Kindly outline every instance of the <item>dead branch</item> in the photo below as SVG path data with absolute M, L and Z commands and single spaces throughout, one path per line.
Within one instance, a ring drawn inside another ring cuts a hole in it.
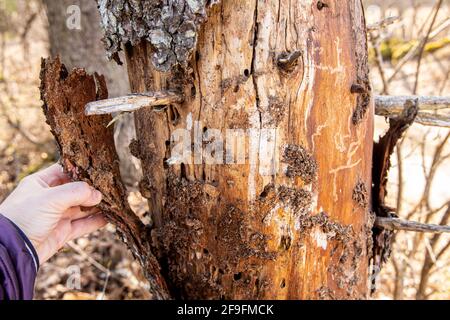
M 134 94 L 126 96 L 96 101 L 88 103 L 85 108 L 85 115 L 95 115 L 110 114 L 118 112 L 132 112 L 145 107 L 152 107 L 165 106 L 174 103 L 179 103 L 183 101 L 183 96 L 172 91 L 161 91 L 157 92 L 151 92 L 140 94 Z
M 401 117 L 402 112 L 409 103 L 416 102 L 419 108 L 419 112 L 414 122 L 430 126 L 450 127 L 450 116 L 426 112 L 450 108 L 450 97 L 426 96 L 375 96 L 375 114 L 381 116 L 392 118 L 396 118 Z M 88 103 L 85 108 L 85 115 L 95 115 L 111 114 L 119 112 L 132 112 L 145 107 L 152 107 L 165 106 L 174 103 L 180 103 L 185 99 L 181 94 L 171 91 L 161 91 L 157 92 L 150 92 L 143 94 L 134 94 L 115 98 L 96 101 Z
M 381 116 L 392 118 L 396 118 L 400 117 L 404 109 L 412 102 L 417 103 L 419 110 L 418 115 L 414 121 L 423 125 L 445 127 L 450 127 L 450 115 L 439 114 L 435 111 L 446 109 L 450 109 L 450 97 L 446 96 L 442 97 L 436 96 L 375 96 L 375 114 Z M 434 110 L 434 113 L 429 112 Z
M 432 20 L 425 36 L 420 46 L 418 59 L 415 76 L 415 80 L 414 85 L 413 94 L 417 94 L 417 92 L 419 81 L 420 69 L 425 47 L 428 41 L 438 14 L 442 4 L 443 0 L 438 0 L 436 4 Z
M 450 226 L 446 225 L 441 225 L 421 223 L 413 221 L 410 221 L 398 218 L 388 217 L 377 217 L 375 221 L 375 226 L 385 229 L 390 230 L 401 230 L 418 232 L 437 233 L 450 233 Z

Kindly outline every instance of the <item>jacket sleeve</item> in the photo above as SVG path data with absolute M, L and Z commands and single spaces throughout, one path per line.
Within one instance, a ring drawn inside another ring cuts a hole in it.
M 22 231 L 12 222 L 0 214 L 0 300 L 31 300 L 33 297 L 35 280 L 39 264 L 38 257 L 32 244 Z

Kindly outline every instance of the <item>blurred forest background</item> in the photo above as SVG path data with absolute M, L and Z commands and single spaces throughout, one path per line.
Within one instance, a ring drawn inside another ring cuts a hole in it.
M 64 63 L 70 67 L 82 67 L 105 74 L 108 80 L 111 96 L 126 94 L 128 90 L 126 68 L 107 62 L 103 50 L 96 8 L 94 0 L 0 0 L 0 200 L 4 199 L 23 177 L 57 160 L 56 148 L 43 116 L 39 94 L 40 58 L 60 53 Z M 364 0 L 367 21 L 372 84 L 375 94 L 400 95 L 427 95 L 448 96 L 450 92 L 450 0 Z M 114 235 L 114 227 L 108 227 L 86 238 L 72 242 L 59 254 L 41 268 L 36 287 L 36 299 L 148 299 L 146 281 L 127 249 Z M 430 127 L 414 123 L 398 146 L 392 158 L 393 165 L 389 177 L 389 205 L 398 208 L 399 217 L 430 223 L 450 224 L 450 129 L 445 127 Z M 450 238 L 448 234 L 430 235 L 399 231 L 397 235 L 391 259 L 381 273 L 375 299 L 450 299 Z M 116 141 L 122 163 L 122 173 L 130 192 L 129 199 L 135 211 L 144 218 L 148 208 L 138 192 L 135 182 L 139 176 L 139 165 L 126 148 L 134 133 L 133 119 L 123 118 L 116 125 Z M 375 141 L 388 125 L 383 117 L 376 117 Z M 80 8 L 81 25 L 72 19 Z M 449 117 L 449 110 L 439 110 Z

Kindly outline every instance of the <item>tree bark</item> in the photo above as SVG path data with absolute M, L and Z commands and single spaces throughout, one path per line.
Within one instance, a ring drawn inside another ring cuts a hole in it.
M 223 0 L 208 9 L 208 19 L 198 30 L 197 43 L 188 66 L 174 67 L 168 72 L 161 72 L 161 65 L 155 65 L 155 43 L 131 41 L 125 44 L 130 85 L 134 93 L 169 89 L 183 92 L 185 103 L 171 105 L 160 113 L 150 109 L 140 109 L 135 114 L 138 141 L 133 144 L 133 154 L 141 159 L 145 177 L 140 184 L 142 193 L 149 201 L 154 223 L 153 233 L 163 274 L 174 297 L 217 299 L 349 299 L 366 298 L 368 290 L 368 258 L 371 245 L 370 200 L 373 123 L 373 107 L 368 79 L 367 50 L 363 10 L 360 1 L 353 1 Z M 226 129 L 242 129 L 245 134 L 245 160 L 243 164 L 208 164 L 208 146 L 215 146 L 218 153 L 222 142 L 227 152 L 243 140 L 233 141 L 226 133 Z M 177 129 L 188 129 L 194 155 L 180 162 L 174 161 L 173 154 L 177 141 L 173 137 Z
M 103 200 L 98 206 L 112 224 L 116 225 L 118 234 L 141 264 L 150 284 L 150 292 L 154 299 L 165 299 L 169 298 L 165 281 L 160 273 L 160 267 L 151 249 L 151 241 L 147 228 L 132 211 L 127 201 L 125 188 L 120 178 L 119 169 L 119 163 L 114 144 L 112 128 L 106 125 L 112 120 L 110 115 L 97 116 L 88 118 L 84 114 L 85 105 L 90 102 L 107 98 L 108 95 L 105 78 L 97 74 L 89 75 L 82 69 L 74 69 L 69 72 L 58 57 L 54 60 L 48 59 L 42 61 L 40 90 L 44 113 L 56 141 L 61 157 L 61 163 L 72 180 L 80 180 L 88 183 L 100 191 L 103 195 Z
M 95 0 L 43 0 L 47 12 L 50 49 L 51 56 L 60 56 L 67 68 L 71 69 L 75 67 L 83 68 L 90 73 L 96 72 L 105 76 L 110 97 L 116 97 L 129 93 L 129 85 L 125 68 L 107 60 L 102 40 L 102 32 L 100 26 L 100 19 Z M 126 115 L 115 124 L 115 140 L 120 160 L 120 168 L 124 182 L 130 186 L 136 184 L 142 176 L 139 162 L 132 158 L 128 148 L 130 141 L 135 138 L 135 129 L 132 115 Z M 66 10 L 72 5 L 77 5 L 80 9 L 80 15 L 81 29 L 72 29 L 67 26 L 67 21 L 72 14 Z

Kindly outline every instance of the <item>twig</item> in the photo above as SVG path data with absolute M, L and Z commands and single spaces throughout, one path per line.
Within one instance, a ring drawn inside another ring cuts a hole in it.
M 14 121 L 10 116 L 6 110 L 6 108 L 1 102 L 0 105 L 0 117 L 4 117 L 8 125 L 18 133 L 26 140 L 32 144 L 36 145 L 37 147 L 42 148 L 46 145 L 44 144 L 46 143 L 40 142 L 36 139 L 38 138 L 34 138 L 31 133 L 26 132 L 21 126 L 19 121 Z
M 378 30 L 383 28 L 394 23 L 398 20 L 399 20 L 399 16 L 390 16 L 374 23 L 370 24 L 367 26 L 367 30 L 368 32 Z
M 418 86 L 419 78 L 421 63 L 425 47 L 427 43 L 431 33 L 442 3 L 442 0 L 438 0 L 431 23 L 423 40 L 420 47 L 419 52 L 418 60 L 416 70 L 413 94 L 416 94 Z
M 183 96 L 178 93 L 170 91 L 162 91 L 158 92 L 150 92 L 142 94 L 134 94 L 126 96 L 92 102 L 87 104 L 85 108 L 85 115 L 92 115 L 111 114 L 118 112 L 130 112 L 135 111 L 144 107 L 155 107 L 169 105 L 173 103 L 181 103 L 183 100 Z
M 442 225 L 428 224 L 411 221 L 406 220 L 398 218 L 377 217 L 375 222 L 375 226 L 390 230 L 401 230 L 418 232 L 439 233 L 450 233 L 450 226 L 445 225 L 445 226 Z
M 73 242 L 68 242 L 67 245 L 79 254 L 79 255 L 88 260 L 89 263 L 101 271 L 106 274 L 111 274 L 110 270 L 98 262 L 89 255 L 83 249 Z
M 389 77 L 387 81 L 389 83 L 394 79 L 397 74 L 408 61 L 417 55 L 419 49 L 420 49 L 421 45 L 425 39 L 425 36 L 424 36 L 416 43 L 400 61 L 396 64 L 395 69 L 391 75 Z M 428 38 L 428 40 L 433 38 L 448 27 L 450 25 L 450 21 L 445 20 L 445 22 L 439 25 L 436 29 L 431 32 Z
M 386 77 L 384 71 L 382 57 L 380 50 L 380 43 L 372 36 L 370 36 L 370 41 L 374 50 L 375 60 L 377 68 L 378 69 L 383 86 L 383 90 L 382 93 L 387 95 L 389 94 L 388 87 L 388 82 L 386 81 Z

